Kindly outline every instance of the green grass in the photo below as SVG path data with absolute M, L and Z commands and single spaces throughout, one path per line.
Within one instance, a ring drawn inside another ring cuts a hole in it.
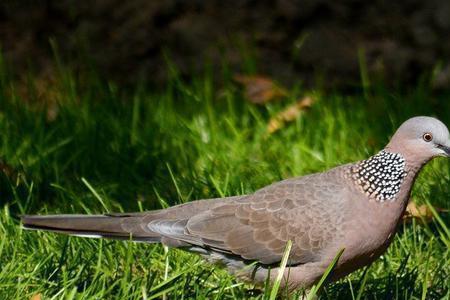
M 163 90 L 156 91 L 142 84 L 134 89 L 123 90 L 111 83 L 104 82 L 91 74 L 81 77 L 61 68 L 54 81 L 42 93 L 32 75 L 26 84 L 15 84 L 4 69 L 0 70 L 0 157 L 14 172 L 0 173 L 0 299 L 27 299 L 38 293 L 45 299 L 268 299 L 272 291 L 256 292 L 253 286 L 238 281 L 223 270 L 203 262 L 198 256 L 160 246 L 117 241 L 85 239 L 41 232 L 23 231 L 16 216 L 26 213 L 100 213 L 108 211 L 133 211 L 153 209 L 197 199 L 250 193 L 274 181 L 324 170 L 340 164 L 365 158 L 382 148 L 398 125 L 412 115 L 435 115 L 450 125 L 450 103 L 445 95 L 431 95 L 425 83 L 412 90 L 397 92 L 378 87 L 364 86 L 364 90 L 345 96 L 337 92 L 305 91 L 300 85 L 292 87 L 291 96 L 283 101 L 260 107 L 247 103 L 236 86 L 225 71 L 219 87 L 211 74 L 199 75 L 190 83 L 185 82 L 175 75 Z M 450 222 L 449 214 L 427 226 L 414 223 L 403 226 L 387 252 L 371 266 L 325 287 L 320 294 L 322 299 L 450 299 L 450 257 L 448 229 Z M 436 159 L 418 177 L 413 194 L 415 201 L 449 209 L 449 163 L 444 159 Z M 266 129 L 269 119 L 306 92 L 315 92 L 317 100 L 313 107 L 294 122 L 272 135 L 268 135 Z M 57 103 L 57 113 L 51 103 Z

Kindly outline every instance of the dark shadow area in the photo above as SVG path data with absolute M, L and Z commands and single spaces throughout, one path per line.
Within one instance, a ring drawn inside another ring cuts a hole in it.
M 107 0 L 91 2 L 36 0 L 5 0 L 0 5 L 0 42 L 7 60 L 18 74 L 31 65 L 41 76 L 50 76 L 54 72 L 53 57 L 50 40 L 59 51 L 62 59 L 78 69 L 94 67 L 104 76 L 129 85 L 139 79 L 161 85 L 171 76 L 162 66 L 167 55 L 187 78 L 200 71 L 209 63 L 217 74 L 223 61 L 227 61 L 234 72 L 258 72 L 270 75 L 288 84 L 302 80 L 309 87 L 318 83 L 328 86 L 353 87 L 358 85 L 364 70 L 390 84 L 398 83 L 410 85 L 416 84 L 422 74 L 434 72 L 433 87 L 444 88 L 450 83 L 450 44 L 447 38 L 450 34 L 450 3 L 444 0 L 422 1 L 378 1 L 367 3 L 354 1 L 290 0 L 264 1 L 239 0 L 231 1 L 191 1 L 169 0 L 154 1 L 138 0 L 127 1 Z

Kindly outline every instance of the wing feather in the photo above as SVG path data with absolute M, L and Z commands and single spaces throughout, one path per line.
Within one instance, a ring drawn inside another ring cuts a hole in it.
M 199 238 L 205 247 L 210 247 L 240 256 L 244 259 L 255 260 L 265 264 L 272 264 L 280 261 L 287 241 L 291 240 L 293 244 L 289 262 L 293 264 L 307 263 L 315 260 L 327 243 L 331 242 L 332 237 L 339 234 L 339 217 L 335 212 L 342 208 L 344 201 L 339 200 L 344 189 L 342 184 L 340 184 L 327 172 L 294 179 L 286 180 L 264 188 L 251 195 L 215 207 L 207 211 L 190 218 L 186 224 L 185 234 Z

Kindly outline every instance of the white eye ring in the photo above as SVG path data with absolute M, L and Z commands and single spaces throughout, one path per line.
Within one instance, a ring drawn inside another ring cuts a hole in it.
M 433 137 L 431 133 L 425 133 L 423 136 L 423 140 L 427 142 L 428 142 L 432 141 Z

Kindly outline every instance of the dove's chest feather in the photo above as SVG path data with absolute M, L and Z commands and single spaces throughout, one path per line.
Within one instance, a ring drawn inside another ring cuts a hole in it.
M 333 257 L 338 249 L 346 248 L 341 258 L 336 276 L 341 277 L 377 259 L 387 248 L 394 238 L 397 228 L 405 209 L 408 200 L 413 178 L 406 177 L 396 197 L 393 201 L 389 201 L 381 202 L 363 197 L 363 193 L 351 189 L 348 197 L 351 204 L 349 208 L 346 212 L 345 222 L 343 226 L 344 238 L 339 240 L 335 240 L 336 243 L 326 255 Z

